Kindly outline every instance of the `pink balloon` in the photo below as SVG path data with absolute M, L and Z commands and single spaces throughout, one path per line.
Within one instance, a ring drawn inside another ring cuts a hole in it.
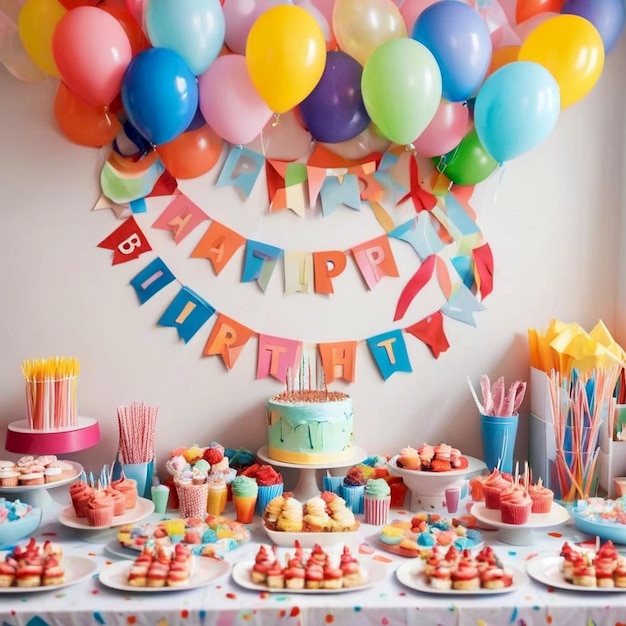
M 145 8 L 146 0 L 126 0 L 126 6 L 128 10 L 133 17 L 142 28 L 144 23 L 143 19 Z
M 333 35 L 331 29 L 327 20 L 323 13 L 309 0 L 293 0 L 294 4 L 303 8 L 309 12 L 316 20 L 324 36 L 325 41 L 328 47 L 333 38 Z
M 58 23 L 52 39 L 52 52 L 61 77 L 69 88 L 93 106 L 105 106 L 112 102 L 119 92 L 125 71 L 132 58 L 132 48 L 128 37 L 121 23 L 108 12 L 92 6 L 80 6 L 67 12 Z
M 208 125 L 221 137 L 227 141 L 236 145 L 249 143 L 257 136 L 272 117 L 273 113 L 263 100 L 253 85 L 247 69 L 246 60 L 243 55 L 230 54 L 218 57 L 199 78 L 199 104 L 201 112 Z
M 409 35 L 411 34 L 414 25 L 417 19 L 423 10 L 440 0 L 406 0 L 400 5 L 399 10 L 401 15 L 405 23 L 406 28 Z
M 488 5 L 477 9 L 486 24 L 489 31 L 493 49 L 506 46 L 515 45 L 519 45 L 519 38 L 515 33 L 508 20 L 508 18 L 502 6 L 495 0 Z
M 370 124 L 365 130 L 355 137 L 347 141 L 335 143 L 324 143 L 323 145 L 330 151 L 345 159 L 354 160 L 360 160 L 374 153 L 383 153 L 390 147 L 391 142 L 379 134 L 374 124 Z
M 292 4 L 290 0 L 225 0 L 222 7 L 224 15 L 225 25 L 225 36 L 224 40 L 227 47 L 233 52 L 245 56 L 247 37 L 252 26 L 261 13 L 275 6 L 286 4 Z
M 425 130 L 414 143 L 417 152 L 425 157 L 431 157 L 440 156 L 447 153 L 456 147 L 467 133 L 469 126 L 469 108 L 461 102 L 450 102 L 446 100 L 442 100 L 433 118 Z
M 521 44 L 531 32 L 538 26 L 549 19 L 560 15 L 559 13 L 551 12 L 545 12 L 536 15 L 521 23 L 514 28 L 515 33 L 519 38 Z
M 262 131 L 253 141 L 246 145 L 249 149 L 263 154 L 266 158 L 287 161 L 295 161 L 306 155 L 309 151 L 313 140 L 309 132 L 303 128 L 297 115 L 296 109 L 292 109 L 267 123 Z

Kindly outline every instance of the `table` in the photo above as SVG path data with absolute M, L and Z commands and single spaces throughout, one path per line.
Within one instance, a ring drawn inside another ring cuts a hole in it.
M 171 593 L 130 593 L 110 589 L 99 583 L 97 574 L 74 585 L 46 592 L 21 594 L 0 594 L 0 623 L 4 626 L 148 626 L 364 626 L 478 626 L 615 625 L 626 621 L 626 594 L 555 590 L 531 580 L 516 591 L 502 595 L 465 597 L 433 595 L 411 590 L 397 581 L 394 571 L 406 559 L 374 548 L 376 527 L 362 524 L 360 531 L 362 550 L 358 557 L 362 563 L 371 558 L 386 564 L 387 574 L 383 581 L 370 589 L 333 595 L 310 595 L 283 593 L 261 593 L 240 588 L 227 576 L 206 587 Z M 55 503 L 44 510 L 44 519 L 35 536 L 40 541 L 47 539 L 61 543 L 65 554 L 90 558 L 96 562 L 98 573 L 118 559 L 106 551 L 105 545 L 115 532 L 95 534 L 95 542 L 81 540 L 80 531 L 59 524 L 55 517 L 64 505 Z M 564 541 L 578 541 L 588 538 L 569 524 L 537 533 L 537 546 L 516 546 L 498 542 L 497 531 L 482 531 L 485 539 L 502 559 L 524 568 L 526 561 L 539 555 L 557 555 Z M 252 540 L 225 557 L 232 563 L 253 560 L 260 543 L 268 539 L 257 521 L 251 525 Z M 411 512 L 392 510 L 392 518 L 410 518 Z M 147 521 L 157 521 L 153 514 Z

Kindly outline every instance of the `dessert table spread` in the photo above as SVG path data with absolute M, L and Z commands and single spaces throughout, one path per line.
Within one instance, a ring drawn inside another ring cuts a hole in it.
M 410 587 L 400 581 L 396 570 L 406 571 L 413 562 L 417 568 L 421 560 L 405 558 L 382 549 L 376 540 L 378 528 L 361 523 L 357 558 L 365 571 L 377 571 L 375 584 L 357 591 L 315 593 L 281 590 L 277 592 L 246 588 L 234 580 L 233 574 L 242 564 L 253 560 L 260 544 L 269 542 L 258 518 L 250 525 L 251 540 L 225 556 L 227 565 L 218 570 L 219 575 L 208 583 L 186 590 L 129 590 L 112 588 L 99 580 L 99 574 L 113 571 L 123 558 L 108 548 L 118 532 L 114 528 L 95 532 L 72 528 L 59 523 L 58 516 L 66 505 L 55 502 L 45 509 L 41 525 L 33 536 L 39 541 L 50 540 L 60 544 L 68 561 L 92 561 L 95 567 L 77 582 L 45 591 L 27 592 L 15 589 L 0 589 L 0 623 L 4 626 L 102 625 L 111 626 L 145 625 L 166 626 L 177 624 L 188 626 L 361 626 L 365 624 L 387 626 L 535 626 L 571 624 L 614 626 L 626 622 L 626 590 L 603 591 L 566 588 L 546 567 L 555 560 L 564 541 L 576 542 L 590 540 L 569 521 L 556 527 L 535 529 L 534 545 L 514 545 L 501 542 L 497 529 L 481 529 L 485 542 L 493 547 L 500 559 L 522 574 L 512 591 L 491 593 L 480 591 L 463 595 Z M 528 562 L 534 563 L 536 573 L 547 578 L 545 583 L 525 574 Z M 414 513 L 392 509 L 390 519 L 410 519 Z M 145 521 L 156 522 L 162 517 L 152 513 Z M 225 515 L 233 515 L 230 503 Z M 169 512 L 167 517 L 176 517 L 176 512 Z

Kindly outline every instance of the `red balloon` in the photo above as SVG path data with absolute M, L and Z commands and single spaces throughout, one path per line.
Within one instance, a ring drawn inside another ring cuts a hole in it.
M 99 5 L 100 8 L 115 17 L 122 26 L 128 37 L 131 47 L 133 57 L 150 46 L 150 42 L 142 29 L 130 12 L 125 6 L 120 6 L 107 2 Z
M 171 141 L 157 146 L 156 152 L 168 171 L 174 178 L 187 179 L 195 178 L 208 172 L 213 168 L 220 156 L 222 145 L 222 139 L 206 124 L 195 130 L 184 132 Z
M 116 116 L 111 112 L 107 112 L 101 107 L 94 107 L 84 101 L 76 94 L 70 90 L 68 86 L 60 81 L 54 103 L 54 115 L 60 129 L 68 139 L 80 145 L 94 147 L 100 147 L 111 143 L 121 129 L 121 125 Z
M 566 0 L 518 0 L 516 7 L 515 17 L 517 24 L 519 24 L 541 13 L 548 12 L 560 13 L 561 10 Z

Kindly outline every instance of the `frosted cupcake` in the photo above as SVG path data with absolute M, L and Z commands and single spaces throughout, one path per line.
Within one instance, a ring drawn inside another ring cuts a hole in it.
M 89 500 L 93 492 L 93 488 L 83 481 L 71 484 L 69 492 L 70 496 L 75 513 L 77 517 L 85 517 L 85 507 Z
M 485 500 L 485 505 L 487 509 L 496 510 L 500 509 L 500 500 L 499 502 L 500 493 L 505 489 L 511 486 L 511 481 L 506 479 L 499 470 L 494 469 L 483 484 L 483 488 Z
M 531 513 L 542 514 L 549 513 L 551 510 L 554 498 L 554 492 L 543 484 L 542 479 L 539 478 L 536 484 L 528 487 L 528 492 L 532 500 L 532 506 Z
M 529 494 L 521 485 L 516 483 L 504 490 L 500 494 L 500 503 L 501 521 L 507 524 L 522 525 L 528 521 L 532 507 L 532 500 Z
M 0 470 L 0 485 L 3 487 L 14 487 L 18 485 L 19 481 L 20 473 L 16 469 L 10 468 Z
M 102 489 L 94 492 L 84 508 L 85 515 L 89 526 L 96 527 L 106 527 L 112 524 L 114 512 L 114 502 L 112 497 Z
M 364 512 L 365 516 L 364 520 L 366 524 L 381 525 L 386 524 L 390 507 L 391 499 L 391 490 L 389 484 L 382 478 L 377 479 L 369 479 L 365 486 L 364 497 Z
M 125 499 L 125 506 L 126 510 L 132 509 L 136 506 L 138 497 L 137 482 L 133 479 L 122 476 L 121 478 L 111 482 L 111 487 L 124 495 Z

